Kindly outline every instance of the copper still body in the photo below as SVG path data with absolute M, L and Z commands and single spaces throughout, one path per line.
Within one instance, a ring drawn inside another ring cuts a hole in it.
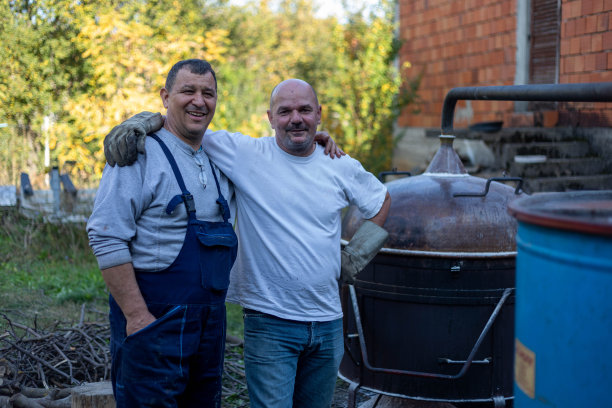
M 520 186 L 515 188 L 492 179 L 487 180 L 469 175 L 452 146 L 454 136 L 440 136 L 441 147 L 423 175 L 386 182 L 392 201 L 389 215 L 384 226 L 390 234 L 385 246 L 352 285 L 342 288 L 345 331 L 345 355 L 340 368 L 340 376 L 350 382 L 349 406 L 354 406 L 355 389 L 362 388 L 386 395 L 429 401 L 507 406 L 513 398 L 512 365 L 513 361 L 515 238 L 517 223 L 507 212 L 507 204 L 521 195 Z M 350 207 L 343 221 L 342 238 L 348 241 L 363 221 L 358 208 Z

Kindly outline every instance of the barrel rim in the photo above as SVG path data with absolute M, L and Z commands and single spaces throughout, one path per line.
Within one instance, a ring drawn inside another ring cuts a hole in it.
M 413 256 L 444 258 L 472 258 L 476 259 L 489 258 L 511 258 L 516 257 L 517 251 L 480 252 L 469 252 L 447 251 L 429 251 L 417 250 L 401 249 L 384 247 L 380 249 L 379 253 L 384 254 L 406 256 L 404 255 Z M 349 241 L 341 238 L 341 246 L 346 246 Z
M 508 212 L 520 222 L 556 229 L 599 235 L 612 236 L 612 190 L 599 190 L 595 191 L 553 192 L 533 193 L 533 195 L 520 198 L 508 203 Z M 606 222 L 597 221 L 588 218 L 588 207 L 580 208 L 580 203 L 587 204 L 595 201 L 604 203 L 610 206 L 611 215 Z M 555 203 L 567 203 L 575 209 L 585 211 L 584 216 L 576 215 L 572 216 L 560 213 L 553 213 L 548 205 Z

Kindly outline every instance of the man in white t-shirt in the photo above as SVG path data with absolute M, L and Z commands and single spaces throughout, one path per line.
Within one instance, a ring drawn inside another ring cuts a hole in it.
M 206 131 L 202 144 L 209 157 L 234 184 L 237 203 L 237 234 L 239 238 L 238 256 L 232 272 L 227 301 L 239 304 L 244 308 L 244 357 L 251 408 L 322 408 L 331 406 L 338 368 L 343 354 L 342 313 L 337 281 L 351 281 L 385 242 L 386 232 L 381 228 L 388 214 L 390 199 L 385 186 L 363 168 L 359 162 L 347 156 L 334 160 L 325 157 L 324 148 L 315 144 L 314 139 L 321 116 L 321 109 L 314 89 L 303 80 L 289 79 L 276 86 L 271 95 L 268 117 L 275 132 L 275 137 L 255 138 L 225 131 Z M 351 204 L 357 205 L 367 220 L 342 252 L 340 246 L 341 210 Z

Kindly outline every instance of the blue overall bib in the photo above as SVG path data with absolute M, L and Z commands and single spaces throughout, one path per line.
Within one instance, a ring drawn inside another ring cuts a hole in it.
M 153 407 L 221 407 L 221 387 L 226 329 L 225 302 L 230 270 L 236 258 L 237 250 L 237 238 L 229 221 L 230 215 L 229 207 L 221 192 L 215 171 L 211 165 L 219 196 L 217 200 L 224 222 L 210 222 L 197 220 L 193 197 L 187 190 L 175 160 L 166 146 L 156 135 L 151 135 L 159 143 L 169 161 L 182 193 L 171 200 L 166 209 L 169 215 L 182 201 L 187 208 L 188 224 L 183 246 L 174 262 L 163 271 L 152 273 L 136 271 L 136 279 L 149 310 L 158 320 L 126 337 L 126 319 L 114 299 L 110 296 L 111 348 L 112 362 L 111 373 L 113 389 L 118 408 Z

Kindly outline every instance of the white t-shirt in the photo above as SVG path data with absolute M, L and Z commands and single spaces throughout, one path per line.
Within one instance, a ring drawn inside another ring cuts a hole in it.
M 384 202 L 386 188 L 375 176 L 365 171 L 359 162 L 347 156 L 333 159 L 325 155 L 323 147 L 319 145 L 312 154 L 306 157 L 293 156 L 285 152 L 278 146 L 274 137 L 255 138 L 225 131 L 209 132 L 204 135 L 203 146 L 209 156 L 234 184 L 237 202 L 237 232 L 239 239 L 238 257 L 232 271 L 227 300 L 245 307 L 286 319 L 301 321 L 329 321 L 342 317 L 339 295 L 341 210 L 351 203 L 357 205 L 366 219 L 375 216 Z

